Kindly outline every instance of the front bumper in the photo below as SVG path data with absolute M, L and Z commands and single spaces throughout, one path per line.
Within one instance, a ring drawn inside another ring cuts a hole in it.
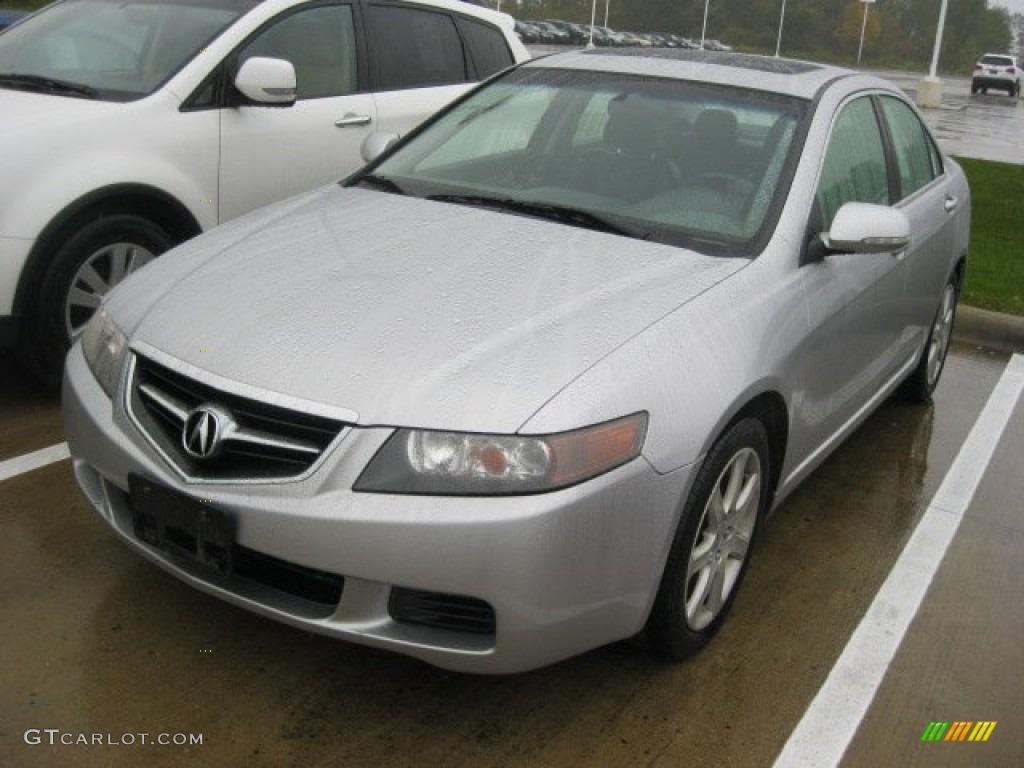
M 309 630 L 407 654 L 445 668 L 467 672 L 508 673 L 535 668 L 635 634 L 643 627 L 659 583 L 677 520 L 679 503 L 690 483 L 690 468 L 660 476 L 641 458 L 592 481 L 558 492 L 520 497 L 488 498 L 419 497 L 351 492 L 352 482 L 392 430 L 353 428 L 312 475 L 296 482 L 267 484 L 194 484 L 182 481 L 130 422 L 121 398 L 110 399 L 101 391 L 77 346 L 68 354 L 63 401 L 65 425 L 77 482 L 104 521 L 131 547 L 190 585 L 252 611 Z M 344 582 L 336 604 L 311 601 L 240 573 L 225 574 L 140 540 L 135 534 L 128 490 L 128 475 L 138 475 L 226 511 L 237 521 L 237 545 L 305 572 L 334 575 Z M 408 621 L 394 612 L 396 590 L 469 598 L 493 609 L 494 631 L 479 634 Z

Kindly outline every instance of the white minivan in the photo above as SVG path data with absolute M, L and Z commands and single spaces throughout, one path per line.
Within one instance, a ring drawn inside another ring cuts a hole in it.
M 109 288 L 173 245 L 213 226 L 268 203 L 342 178 L 363 164 L 360 148 L 369 135 L 401 135 L 480 80 L 530 56 L 514 33 L 512 17 L 455 0 L 60 0 L 0 34 L 0 346 L 17 342 L 43 372 L 58 372 L 68 343 L 77 336 Z

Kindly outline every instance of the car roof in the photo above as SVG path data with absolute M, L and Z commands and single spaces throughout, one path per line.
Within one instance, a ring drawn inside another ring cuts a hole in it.
M 823 86 L 838 79 L 854 78 L 890 91 L 894 88 L 886 81 L 843 68 L 797 60 L 748 54 L 701 50 L 657 49 L 587 49 L 537 58 L 524 66 L 604 71 L 740 86 L 812 100 Z

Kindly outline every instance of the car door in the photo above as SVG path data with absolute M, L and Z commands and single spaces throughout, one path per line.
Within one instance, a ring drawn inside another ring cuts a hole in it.
M 805 445 L 823 445 L 855 417 L 876 391 L 887 364 L 884 358 L 892 341 L 877 308 L 881 282 L 899 280 L 899 261 L 894 255 L 835 253 L 811 258 L 801 268 L 801 278 L 811 332 L 794 356 L 796 391 L 794 399 L 794 414 L 799 432 L 811 438 Z M 891 198 L 885 150 L 877 114 L 869 94 L 844 103 L 835 117 L 820 172 L 809 230 L 811 241 L 830 229 L 835 214 L 844 203 L 854 201 L 888 205 Z
M 297 100 L 291 107 L 240 106 L 222 109 L 220 134 L 221 154 L 219 206 L 220 221 L 225 221 L 257 207 L 342 178 L 364 164 L 359 150 L 364 137 L 377 128 L 377 110 L 373 95 L 360 89 L 361 49 L 357 35 L 356 10 L 351 2 L 305 5 L 274 18 L 235 52 L 228 68 L 233 73 L 248 57 L 259 56 L 286 59 L 296 68 Z
M 898 292 L 893 291 L 885 297 L 882 310 L 896 331 L 898 361 L 902 361 L 916 353 L 924 342 L 937 309 L 939 298 L 956 255 L 954 251 L 957 241 L 957 211 L 968 204 L 964 190 L 957 189 L 952 175 L 944 172 L 942 157 L 920 119 L 910 106 L 895 97 L 881 96 L 879 100 L 891 140 L 898 181 L 897 206 L 910 218 L 913 241 L 905 256 L 901 283 Z

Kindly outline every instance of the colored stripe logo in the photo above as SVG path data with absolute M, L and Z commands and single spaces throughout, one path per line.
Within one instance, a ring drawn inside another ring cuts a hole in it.
M 933 721 L 927 727 L 921 737 L 922 742 L 954 741 L 959 742 L 967 741 L 978 742 L 988 741 L 997 723 L 996 721 L 941 721 L 937 722 Z

